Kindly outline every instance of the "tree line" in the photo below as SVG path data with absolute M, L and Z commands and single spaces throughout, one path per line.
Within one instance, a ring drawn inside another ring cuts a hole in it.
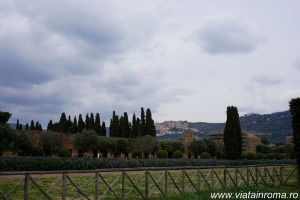
M 109 129 L 109 133 L 107 133 L 105 121 L 101 121 L 99 112 L 94 115 L 94 113 L 86 114 L 84 120 L 82 114 L 79 114 L 78 118 L 75 116 L 72 121 L 70 114 L 67 118 L 65 112 L 61 113 L 60 119 L 58 122 L 52 123 L 54 122 L 50 119 L 47 126 L 47 131 L 51 131 L 55 132 L 75 134 L 80 133 L 84 130 L 92 130 L 96 132 L 100 136 L 121 137 L 125 138 L 132 137 L 138 137 L 147 135 L 155 137 L 156 136 L 156 132 L 154 120 L 152 118 L 152 114 L 149 108 L 145 112 L 143 107 L 141 107 L 141 112 L 140 117 L 136 117 L 135 112 L 130 123 L 127 112 L 124 112 L 122 116 L 117 115 L 114 110 L 110 122 Z M 29 127 L 28 122 L 25 127 L 25 130 L 31 130 L 42 131 L 42 126 L 38 120 L 35 124 L 32 119 Z M 23 130 L 23 125 L 19 123 L 19 119 L 17 118 L 16 129 Z

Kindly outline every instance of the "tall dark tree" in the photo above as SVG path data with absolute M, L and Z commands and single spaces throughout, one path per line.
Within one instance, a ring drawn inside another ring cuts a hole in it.
M 66 114 L 63 112 L 61 115 L 59 123 L 59 131 L 63 133 L 67 133 L 68 129 L 68 121 L 66 117 Z
M 138 133 L 137 130 L 138 132 L 137 125 L 137 121 L 135 113 L 134 115 L 133 113 L 132 122 L 131 137 L 137 137 Z
M 30 124 L 26 123 L 25 128 L 25 130 L 29 130 L 29 125 Z
M 50 120 L 47 126 L 47 131 L 53 131 L 53 124 L 52 120 Z
M 142 136 L 144 136 L 146 131 L 145 128 L 146 122 L 144 109 L 145 108 L 141 107 L 141 120 L 142 132 Z
M 291 116 L 292 118 L 293 135 L 293 139 L 295 147 L 295 152 L 298 165 L 298 185 L 300 185 L 300 99 L 299 97 L 297 98 L 291 99 L 289 103 Z
M 71 119 L 71 117 L 69 114 L 68 119 L 68 128 L 67 133 L 72 133 L 73 123 Z
M 126 138 L 128 138 L 130 135 L 130 128 L 129 123 L 128 116 L 127 112 L 124 112 L 124 115 L 121 122 L 121 135 L 119 136 Z
M 32 121 L 31 119 L 30 130 L 35 130 L 35 127 L 33 119 Z
M 99 113 L 96 113 L 95 121 L 94 128 L 95 132 L 99 135 L 101 136 L 102 135 L 101 130 L 102 132 L 101 126 L 100 117 Z
M 225 157 L 228 159 L 235 160 L 239 159 L 241 155 L 242 151 L 242 136 L 238 111 L 236 107 L 232 106 L 228 106 L 227 109 L 227 120 L 225 125 L 224 134 L 224 135 Z
M 114 110 L 113 112 L 113 115 L 111 120 L 110 123 L 110 128 L 109 126 L 110 133 L 110 137 L 118 137 L 120 134 L 120 122 L 118 114 L 117 116 Z
M 71 132 L 72 134 L 76 134 L 78 130 L 78 127 L 76 115 L 73 120 L 72 127 L 72 131 Z
M 146 119 L 145 130 L 145 134 L 148 135 L 155 137 L 156 135 L 156 131 L 154 121 L 152 118 L 151 110 L 148 108 L 146 111 Z
M 102 136 L 106 136 L 107 133 L 106 128 L 105 122 L 103 120 L 101 127 L 101 134 Z
M 19 119 L 17 119 L 16 128 L 17 130 L 20 129 L 19 124 Z
M 87 112 L 85 119 L 85 127 L 87 130 L 91 130 L 92 129 L 91 126 L 89 114 Z
M 85 123 L 84 122 L 81 114 L 79 115 L 78 124 L 78 131 L 79 133 L 82 132 L 85 127 Z
M 90 115 L 90 122 L 89 120 L 90 124 L 90 129 L 93 130 L 95 129 L 94 125 L 95 127 L 95 120 L 94 115 L 92 112 Z
M 23 126 L 20 122 L 19 129 L 22 130 L 23 128 Z
M 137 118 L 136 129 L 137 127 L 137 137 L 142 137 L 143 135 L 143 129 L 140 118 Z

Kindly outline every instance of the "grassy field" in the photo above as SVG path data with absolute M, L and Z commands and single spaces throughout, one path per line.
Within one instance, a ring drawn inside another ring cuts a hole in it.
M 194 169 L 187 170 L 149 171 L 135 171 L 121 172 L 123 171 L 92 173 L 69 173 L 64 177 L 60 174 L 33 174 L 28 177 L 28 193 L 29 199 L 47 199 L 40 189 L 47 193 L 51 199 L 61 199 L 63 191 L 63 184 L 65 179 L 65 192 L 67 199 L 85 199 L 84 195 L 94 200 L 96 194 L 99 199 L 114 199 L 121 198 L 123 194 L 126 199 L 140 199 L 147 194 L 150 199 L 210 199 L 211 191 L 218 192 L 234 192 L 239 193 L 248 191 L 273 192 L 298 192 L 300 196 L 299 188 L 295 187 L 296 183 L 296 176 L 294 171 L 294 166 L 287 167 L 283 172 L 284 178 L 289 180 L 279 187 L 275 187 L 280 181 L 277 175 L 280 171 L 279 167 L 272 168 L 271 166 L 266 168 L 262 167 L 258 168 L 260 177 L 258 187 L 253 179 L 255 175 L 255 168 L 249 168 L 239 167 L 237 171 L 236 168 L 226 168 L 226 188 L 224 190 L 225 184 L 224 176 L 225 170 L 220 168 L 212 170 L 210 168 L 198 170 Z M 9 199 L 24 199 L 25 175 L 10 175 L 8 176 L 0 175 L 0 193 Z M 247 184 L 251 185 L 248 188 Z M 200 193 L 197 192 L 200 188 Z M 80 192 L 84 193 L 83 196 Z M 147 192 L 145 188 L 148 188 Z

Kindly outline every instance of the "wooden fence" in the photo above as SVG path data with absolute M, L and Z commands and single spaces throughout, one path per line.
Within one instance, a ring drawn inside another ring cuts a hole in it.
M 201 193 L 202 190 L 214 190 L 219 188 L 236 187 L 235 188 L 265 185 L 297 185 L 297 167 L 293 165 L 278 165 L 270 166 L 256 165 L 254 166 L 224 167 L 223 166 L 203 167 L 178 167 L 168 168 L 108 169 L 81 171 L 59 171 L 37 172 L 0 172 L 0 199 L 64 199 L 150 199 L 156 197 L 166 197 L 166 196 L 186 193 Z

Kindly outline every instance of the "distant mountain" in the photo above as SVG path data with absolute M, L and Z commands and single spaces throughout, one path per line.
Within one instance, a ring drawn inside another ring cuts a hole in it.
M 262 115 L 254 113 L 244 115 L 240 117 L 241 128 L 243 133 L 252 133 L 266 137 L 269 141 L 273 143 L 280 142 L 284 142 L 287 135 L 292 135 L 292 127 L 291 116 L 289 111 L 285 111 L 283 112 L 278 112 L 270 114 L 264 114 Z M 198 137 L 207 138 L 209 134 L 214 133 L 222 133 L 225 127 L 225 123 L 211 123 L 199 122 L 193 123 L 185 121 L 166 121 L 162 123 L 155 123 L 158 135 L 160 137 L 163 135 L 164 138 L 168 138 L 168 134 L 171 138 L 175 138 L 173 134 L 177 135 L 186 132 L 194 132 Z

